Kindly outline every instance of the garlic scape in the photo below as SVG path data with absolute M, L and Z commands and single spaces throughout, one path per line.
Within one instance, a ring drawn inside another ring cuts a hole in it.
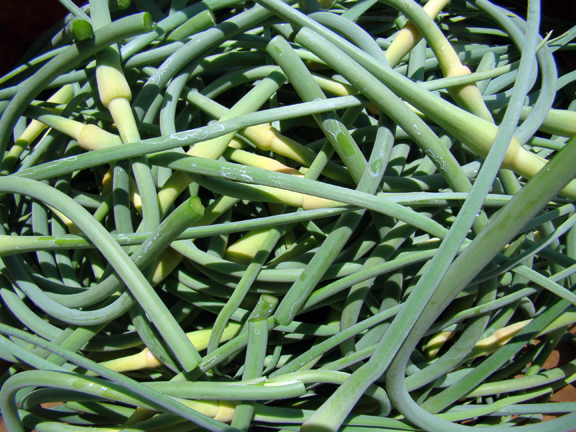
M 462 64 L 455 50 L 435 23 L 431 17 L 437 15 L 448 2 L 444 0 L 432 0 L 427 3 L 424 9 L 412 0 L 383 0 L 383 2 L 394 7 L 407 16 L 410 20 L 404 28 L 406 32 L 398 34 L 402 37 L 398 44 L 398 49 L 394 48 L 390 55 L 394 60 L 399 61 L 398 54 L 394 56 L 394 50 L 403 53 L 413 42 L 414 46 L 418 42 L 420 34 L 424 37 L 438 59 L 443 75 L 448 78 L 470 74 L 470 69 Z M 475 83 L 454 87 L 448 87 L 449 94 L 459 106 L 487 121 L 493 122 L 492 116 L 485 104 L 481 94 Z
M 542 124 L 539 128 L 540 131 L 551 134 L 570 138 L 576 134 L 576 112 L 574 111 L 558 109 L 551 109 L 547 114 Z M 526 106 L 522 108 L 520 119 L 524 121 L 532 111 L 531 107 Z
M 122 144 L 120 137 L 92 124 L 87 125 L 78 121 L 63 117 L 38 107 L 30 106 L 26 112 L 28 116 L 32 116 L 45 127 L 50 127 L 63 133 L 78 141 L 79 146 L 87 150 L 97 150 L 113 146 Z
M 385 55 L 391 67 L 395 67 L 416 45 L 422 38 L 422 34 L 413 22 L 408 20 L 401 30 L 397 33 L 392 42 L 386 51 Z M 444 7 L 448 4 L 450 0 L 429 0 L 422 8 L 427 15 L 433 19 L 437 16 Z
M 130 356 L 118 358 L 113 360 L 102 362 L 100 364 L 114 371 L 119 372 L 133 371 L 148 368 L 155 368 L 163 365 L 150 351 L 147 347 L 139 353 Z M 186 335 L 198 351 L 206 349 L 209 337 L 212 329 L 204 329 L 187 333 Z M 225 329 L 221 339 L 224 342 L 230 340 L 239 332 L 241 325 L 234 322 L 230 322 Z
M 188 149 L 187 154 L 212 159 L 216 159 L 225 153 L 230 143 L 236 134 L 247 139 L 262 151 L 271 151 L 286 157 L 304 166 L 309 166 L 314 160 L 317 155 L 314 151 L 283 135 L 271 125 L 267 124 L 252 126 L 214 139 L 201 142 Z M 187 96 L 188 101 L 198 106 L 212 116 L 220 120 L 225 120 L 245 113 L 247 108 L 241 100 L 229 110 L 195 91 L 188 91 Z M 165 212 L 176 198 L 191 182 L 190 176 L 183 172 L 175 172 L 164 184 L 158 195 L 161 212 Z M 260 93 L 264 95 L 271 94 L 279 88 L 276 76 L 268 79 L 264 79 L 250 92 L 244 97 L 253 103 L 254 96 Z M 242 159 L 246 165 L 256 166 L 286 172 L 296 174 L 297 170 L 275 164 L 271 165 L 259 156 L 243 154 Z M 333 163 L 329 163 L 324 170 L 323 174 L 330 178 L 343 182 L 349 183 L 351 179 L 347 170 L 343 167 Z M 237 153 L 236 157 L 240 157 L 241 153 Z
M 384 68 L 368 55 L 357 55 L 354 60 L 322 37 L 307 28 L 303 28 L 296 36 L 296 40 L 304 45 L 321 58 L 327 59 L 336 52 L 340 55 L 339 65 L 331 61 L 331 66 L 373 102 L 380 106 L 384 101 L 377 101 L 378 95 L 373 89 L 385 86 L 423 113 L 427 118 L 441 127 L 452 136 L 460 141 L 480 157 L 486 158 L 498 131 L 498 126 L 456 106 L 431 93 L 409 79 L 389 68 Z M 547 161 L 522 147 L 517 137 L 513 136 L 502 164 L 502 168 L 509 169 L 520 175 L 529 179 L 545 166 Z M 569 198 L 576 199 L 576 182 L 572 181 L 563 189 L 562 194 Z M 417 137 L 419 131 L 414 128 Z
M 97 54 L 97 62 L 96 75 L 100 100 L 105 107 L 110 111 L 123 142 L 134 142 L 140 140 L 140 136 L 130 104 L 132 96 L 130 87 L 126 80 L 122 70 L 118 50 L 114 47 L 108 47 Z
M 2 170 L 10 171 L 20 156 L 23 150 L 29 147 L 32 143 L 48 126 L 40 121 L 33 119 L 28 125 L 24 131 L 16 140 L 14 144 L 6 154 L 2 163 Z M 70 83 L 62 87 L 47 100 L 47 102 L 58 104 L 68 104 L 74 95 L 73 87 Z M 49 108 L 46 110 L 57 114 L 57 110 Z

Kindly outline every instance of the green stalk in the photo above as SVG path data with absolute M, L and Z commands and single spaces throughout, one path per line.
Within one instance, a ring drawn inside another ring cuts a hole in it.
M 357 73 L 348 77 L 351 82 L 361 87 L 368 86 L 370 90 L 366 90 L 363 94 L 370 95 L 373 88 L 381 87 L 379 80 L 409 103 L 423 112 L 432 120 L 483 157 L 487 154 L 497 133 L 498 127 L 455 107 L 430 93 L 425 92 L 410 80 L 381 65 L 371 56 L 352 47 L 321 26 L 285 4 L 274 0 L 260 0 L 260 2 L 282 17 L 303 27 L 299 34 L 299 42 L 312 44 L 307 47 L 313 51 L 325 50 L 332 59 L 339 48 L 372 73 L 376 79 L 363 75 L 361 80 Z M 511 169 L 523 176 L 531 178 L 544 166 L 545 161 L 521 147 L 517 138 L 513 138 L 502 167 Z M 413 123 L 402 127 L 407 131 L 414 131 L 413 138 L 419 145 L 423 145 L 417 133 L 422 131 L 422 127 L 414 128 Z M 576 183 L 569 185 L 563 193 L 568 197 L 576 196 Z M 344 69 L 341 62 L 332 66 L 341 72 L 350 71 L 350 62 Z M 328 50 L 329 42 L 337 43 L 338 48 L 333 46 Z M 314 31 L 328 39 L 324 41 L 321 37 L 314 36 Z M 393 112 L 388 114 L 400 124 L 404 124 L 393 116 Z
M 198 226 L 186 229 L 177 239 L 185 239 L 202 238 L 246 231 L 260 227 L 269 228 L 291 222 L 296 223 L 341 214 L 351 209 L 342 209 L 330 208 L 324 209 L 310 210 L 294 213 L 264 217 L 253 220 L 230 222 L 223 224 L 215 224 L 206 226 L 202 223 Z M 0 236 L 0 256 L 7 256 L 18 253 L 41 250 L 68 249 L 87 249 L 95 247 L 85 237 L 76 235 L 67 234 L 59 237 L 49 236 Z M 121 246 L 139 245 L 149 236 L 151 232 L 141 232 L 129 234 L 111 234 L 112 238 Z M 202 222 L 209 212 L 207 207 L 204 218 L 198 221 Z
M 179 325 L 175 322 L 146 279 L 133 262 L 110 236 L 109 232 L 101 225 L 93 220 L 92 216 L 67 196 L 49 187 L 34 181 L 4 177 L 0 182 L 0 189 L 4 192 L 18 193 L 31 196 L 48 204 L 68 216 L 75 223 L 100 250 L 126 284 L 136 299 L 144 308 L 177 357 L 184 363 L 184 368 L 191 371 L 197 363 L 194 347 L 186 337 Z M 193 214 L 202 213 L 203 209 L 199 202 L 191 202 L 189 211 Z
M 446 38 L 435 24 L 433 20 L 425 10 L 412 0 L 380 0 L 384 3 L 391 5 L 399 10 L 410 19 L 410 25 L 414 26 L 419 29 L 438 59 L 442 70 L 445 77 L 459 76 L 471 73 L 469 68 L 462 65 L 456 53 Z M 448 89 L 451 96 L 456 102 L 460 106 L 481 118 L 489 122 L 493 122 L 492 116 L 484 103 L 476 84 L 471 84 L 460 87 L 451 87 Z M 434 3 L 429 6 L 431 14 L 441 9 L 446 3 L 442 1 L 436 6 Z
M 51 343 L 21 331 L 9 327 L 2 324 L 0 328 L 2 334 L 16 337 L 48 350 L 80 366 L 92 371 L 101 376 L 111 381 L 106 381 L 95 378 L 75 378 L 85 384 L 85 389 L 100 396 L 109 394 L 117 389 L 116 394 L 126 395 L 129 399 L 137 401 L 136 405 L 144 405 L 160 411 L 167 410 L 208 429 L 216 431 L 230 431 L 230 427 L 209 418 L 156 391 L 120 374 L 111 371 L 93 362 L 78 354 L 71 352 Z M 47 371 L 30 371 L 16 379 L 13 386 L 3 386 L 0 397 L 4 401 L 2 405 L 5 409 L 2 416 L 10 429 L 16 431 L 24 431 L 17 414 L 13 397 L 19 386 L 18 382 L 23 382 L 26 387 L 30 385 L 29 377 L 33 382 L 43 381 L 65 389 L 70 388 L 69 374 L 65 374 L 61 380 L 59 375 L 53 375 L 47 376 Z M 96 380 L 99 385 L 93 385 Z
M 17 119 L 21 116 L 25 109 L 44 88 L 49 83 L 64 71 L 69 70 L 111 44 L 152 29 L 152 22 L 149 14 L 144 13 L 130 16 L 115 22 L 95 32 L 92 44 L 79 46 L 74 44 L 52 59 L 30 78 L 11 101 L 0 119 L 0 153 L 3 157 L 10 134 L 8 131 L 12 129 Z
M 136 143 L 127 144 L 76 156 L 72 158 L 66 158 L 44 163 L 28 169 L 20 171 L 15 175 L 39 180 L 46 178 L 50 178 L 83 169 L 90 168 L 141 155 L 169 150 L 187 145 L 191 145 L 251 126 L 328 111 L 362 105 L 362 100 L 354 96 L 335 98 L 325 101 L 317 101 L 270 109 L 240 116 L 218 123 L 209 125 L 183 132 L 172 134 L 168 137 L 152 138 Z
M 418 31 L 417 27 L 413 22 L 409 20 L 398 33 L 386 51 L 386 57 L 389 62 L 391 67 L 395 67 L 418 43 L 422 38 L 422 34 Z M 449 2 L 449 0 L 432 0 L 434 1 L 428 1 L 423 7 L 423 9 L 433 20 L 440 12 Z
M 245 366 L 242 378 L 245 381 L 261 377 L 263 369 L 268 339 L 268 323 L 266 318 L 255 318 L 248 321 L 248 341 L 247 345 Z M 237 403 L 231 425 L 232 426 L 242 430 L 248 430 L 252 422 L 254 411 L 254 402 Z
M 123 73 L 120 61 L 119 49 L 115 46 L 109 46 L 96 54 L 96 77 L 100 99 L 103 105 L 109 110 L 122 138 L 123 143 L 137 142 L 141 140 L 138 128 L 130 103 L 132 96 L 130 87 Z M 132 161 L 132 167 L 142 203 L 142 209 L 145 227 L 149 230 L 153 229 L 160 223 L 160 214 L 156 190 L 148 164 L 145 158 L 139 157 Z M 98 28 L 108 25 L 111 21 L 107 0 L 91 0 L 90 5 L 94 21 L 93 25 Z
M 437 310 L 442 310 L 444 305 L 479 271 L 485 266 L 486 262 L 492 258 L 517 231 L 517 226 L 523 224 L 518 218 L 516 205 L 524 209 L 522 216 L 530 217 L 538 212 L 542 206 L 548 202 L 576 172 L 570 165 L 569 160 L 576 155 L 576 138 L 573 138 L 568 146 L 562 151 L 561 156 L 554 159 L 550 162 L 550 170 L 542 170 L 533 181 L 529 182 L 499 214 L 492 224 L 476 238 L 454 262 L 448 272 L 431 301 L 436 311 L 432 312 L 430 308 L 422 313 L 419 322 L 430 320 L 430 315 L 437 317 Z M 432 416 L 423 414 L 423 410 L 419 409 L 418 417 L 411 416 L 411 420 L 420 422 L 425 421 L 429 424 Z M 518 338 L 530 332 L 538 324 L 535 320 L 520 333 Z M 397 364 L 393 363 L 388 374 L 396 373 Z M 485 364 L 498 361 L 498 357 L 494 354 Z M 450 392 L 456 393 L 461 391 L 460 386 L 450 388 Z M 506 348 L 513 349 L 513 345 L 507 344 L 501 351 L 504 356 Z M 443 423 L 443 427 L 453 430 L 455 425 Z M 567 421 L 566 417 L 556 420 L 563 425 Z M 481 374 L 484 368 L 476 368 L 475 374 Z M 484 259 L 479 259 L 480 255 L 475 252 L 479 250 L 484 254 Z M 568 303 L 564 300 L 558 303 L 558 308 Z M 463 386 L 473 385 L 473 381 L 468 381 L 469 385 L 463 382 Z M 412 343 L 414 339 L 410 336 L 407 343 Z M 395 379 L 394 384 L 395 392 L 398 387 Z M 398 394 L 405 394 L 402 389 Z M 406 352 L 404 347 L 400 352 Z M 511 214 L 516 214 L 512 219 Z
M 310 101 L 326 99 L 326 97 L 305 66 L 282 36 L 277 36 L 267 45 L 267 51 L 276 62 L 281 66 L 303 101 Z M 316 121 L 352 175 L 356 183 L 360 182 L 361 173 L 365 171 L 367 164 L 361 151 L 348 130 L 342 123 L 335 112 L 327 112 L 315 116 Z
M 346 63 L 345 69 L 341 60 L 339 65 L 332 65 L 343 73 L 347 73 L 349 79 L 354 83 L 362 88 L 377 88 L 382 86 L 376 78 L 381 79 L 388 87 L 424 113 L 448 132 L 471 148 L 482 157 L 486 157 L 491 148 L 499 129 L 494 125 L 460 109 L 425 91 L 409 80 L 381 67 L 366 55 L 358 58 L 374 75 L 367 74 L 360 66 L 352 60 Z M 543 159 L 521 147 L 517 138 L 513 137 L 510 142 L 502 166 L 528 178 L 532 178 L 547 162 Z M 321 53 L 332 58 L 338 48 L 328 45 L 329 42 L 305 28 L 299 32 L 297 39 L 317 54 Z M 570 183 L 562 193 L 569 197 L 576 196 L 576 183 Z M 420 127 L 411 126 L 412 129 L 417 129 L 417 133 L 422 131 Z M 346 55 L 341 51 L 341 58 Z M 409 130 L 408 124 L 404 130 Z M 353 66 L 355 73 L 351 73 Z M 373 101 L 378 103 L 372 95 Z
M 261 81 L 243 98 L 239 101 L 228 111 L 222 116 L 222 120 L 257 110 L 261 105 L 265 103 L 273 93 L 277 91 L 284 82 L 285 78 L 281 73 L 273 72 Z M 158 195 L 162 213 L 164 213 L 182 191 L 192 181 L 185 173 L 179 172 L 175 172 L 166 182 Z M 234 132 L 213 139 L 200 142 L 190 148 L 187 154 L 212 159 L 218 159 L 225 151 L 235 134 Z

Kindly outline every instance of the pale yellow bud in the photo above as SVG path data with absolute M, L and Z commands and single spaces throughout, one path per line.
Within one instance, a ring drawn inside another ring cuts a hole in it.
M 122 71 L 117 51 L 113 47 L 108 47 L 100 52 L 98 55 L 96 74 L 100 99 L 103 104 L 106 108 L 113 99 L 120 98 L 131 100 L 131 92 L 130 87 Z
M 95 125 L 85 125 L 80 131 L 77 137 L 78 144 L 86 150 L 97 150 L 122 144 L 120 137 L 104 130 Z

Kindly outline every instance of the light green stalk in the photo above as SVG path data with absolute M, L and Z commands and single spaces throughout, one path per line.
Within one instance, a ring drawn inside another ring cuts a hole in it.
M 348 78 L 358 79 L 358 85 L 376 87 L 384 84 L 410 104 L 422 112 L 429 118 L 467 146 L 481 157 L 486 158 L 498 131 L 498 126 L 459 108 L 425 90 L 412 81 L 389 69 L 383 68 L 368 55 L 357 54 L 356 58 L 370 73 L 366 72 L 359 64 L 351 60 L 350 65 L 355 67 L 355 75 Z M 533 177 L 546 165 L 547 161 L 522 147 L 517 137 L 513 136 L 502 164 L 502 168 L 510 169 L 516 173 L 529 179 Z M 303 28 L 295 38 L 321 57 L 327 55 L 329 50 L 331 56 L 338 51 L 343 59 L 348 56 L 326 40 L 307 28 Z M 572 181 L 562 190 L 561 194 L 572 199 L 576 199 L 576 181 Z
M 16 140 L 14 144 L 5 156 L 2 165 L 2 169 L 8 172 L 12 169 L 24 149 L 28 148 L 35 139 L 39 136 L 41 132 L 47 128 L 47 125 L 37 120 L 32 120 L 21 135 Z M 61 88 L 48 99 L 47 102 L 58 104 L 68 104 L 74 95 L 73 87 L 70 83 Z M 48 109 L 57 115 L 57 110 Z
M 386 58 L 389 62 L 391 67 L 395 67 L 411 50 L 422 39 L 422 35 L 412 21 L 408 20 L 401 30 L 397 34 L 385 53 Z M 422 8 L 430 18 L 435 18 L 442 9 L 448 4 L 450 0 L 429 0 Z
M 155 368 L 163 365 L 152 353 L 147 347 L 143 350 L 136 354 L 107 361 L 99 363 L 103 366 L 116 372 L 122 372 L 133 371 L 148 368 Z M 204 329 L 187 333 L 186 335 L 198 352 L 207 348 L 211 329 Z M 232 322 L 227 324 L 225 329 L 221 338 L 221 342 L 227 341 L 233 338 L 239 331 L 242 325 Z
M 457 53 L 441 31 L 435 24 L 431 17 L 434 12 L 438 13 L 447 2 L 443 0 L 432 0 L 426 6 L 432 3 L 425 12 L 414 0 L 380 0 L 384 3 L 391 5 L 406 15 L 410 20 L 406 34 L 413 34 L 418 28 L 438 59 L 440 66 L 445 77 L 454 77 L 469 74 L 471 70 L 466 66 L 462 65 Z M 448 88 L 450 95 L 458 105 L 489 122 L 493 122 L 492 116 L 484 102 L 482 96 L 475 83 L 456 87 Z M 417 37 L 413 36 L 414 42 L 418 42 Z
M 131 89 L 125 77 L 121 66 L 119 50 L 116 45 L 111 45 L 96 54 L 96 77 L 100 99 L 102 103 L 110 112 L 122 139 L 123 143 L 137 142 L 141 140 L 140 134 L 130 102 L 132 97 Z M 160 220 L 156 190 L 149 167 L 145 158 L 141 157 L 132 161 L 132 167 L 140 196 L 143 202 L 144 223 L 147 229 L 152 229 L 158 225 Z M 110 14 L 107 0 L 91 0 L 90 3 L 93 28 L 98 29 L 111 22 Z
M 39 123 L 53 128 L 77 140 L 79 145 L 86 150 L 97 150 L 121 144 L 120 138 L 116 135 L 106 131 L 95 125 L 91 124 L 86 125 L 80 122 L 54 114 L 40 108 L 34 107 L 29 107 L 27 111 L 28 115 L 34 116 Z
M 278 72 L 274 72 L 256 85 L 252 91 L 234 105 L 234 107 L 223 114 L 221 119 L 232 118 L 239 115 L 253 110 L 255 105 L 258 107 L 266 101 L 283 83 L 284 79 Z M 161 212 L 164 214 L 177 197 L 192 181 L 188 175 L 182 172 L 175 172 L 166 182 L 163 186 L 158 195 Z M 235 131 L 220 137 L 201 142 L 191 147 L 187 154 L 212 159 L 217 159 L 222 155 L 235 135 Z

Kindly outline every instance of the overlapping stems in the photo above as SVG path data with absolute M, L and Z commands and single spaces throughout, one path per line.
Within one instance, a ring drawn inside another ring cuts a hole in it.
M 66 422 L 71 430 L 159 429 L 247 430 L 256 425 L 310 431 L 330 431 L 380 427 L 398 430 L 461 430 L 460 421 L 475 418 L 479 426 L 501 421 L 494 429 L 521 423 L 507 415 L 522 409 L 534 414 L 552 411 L 548 404 L 525 404 L 554 391 L 562 380 L 574 380 L 573 362 L 541 374 L 541 365 L 576 320 L 574 283 L 574 167 L 573 111 L 549 109 L 564 95 L 573 109 L 572 74 L 559 78 L 551 51 L 570 43 L 572 33 L 548 43 L 539 36 L 539 1 L 530 0 L 527 23 L 484 0 L 472 0 L 465 9 L 434 0 L 422 8 L 415 1 L 371 0 L 333 5 L 260 0 L 252 7 L 230 0 L 136 2 L 146 13 L 111 20 L 129 5 L 94 0 L 83 11 L 69 4 L 70 11 L 94 29 L 94 38 L 61 47 L 66 38 L 54 37 L 36 59 L 1 79 L 0 97 L 13 99 L 2 105 L 2 214 L 0 295 L 5 307 L 0 315 L 0 357 L 16 364 L 2 379 L 3 414 L 10 430 L 57 430 Z M 548 423 L 523 426 L 523 430 L 569 430 L 574 421 L 574 407 L 562 404 L 560 412 L 570 414 Z M 461 22 L 487 44 L 455 44 Z M 44 89 L 64 86 L 44 102 L 35 100 Z M 41 402 L 67 402 L 63 409 L 43 409 Z M 486 16 L 503 30 L 486 28 Z M 31 77 L 19 85 L 16 78 L 30 71 Z M 26 129 L 21 114 L 35 119 Z M 508 380 L 523 369 L 524 379 Z M 4 151 L 11 134 L 16 143 Z M 355 406 L 370 415 L 353 414 Z M 325 384 L 339 386 L 328 393 Z

